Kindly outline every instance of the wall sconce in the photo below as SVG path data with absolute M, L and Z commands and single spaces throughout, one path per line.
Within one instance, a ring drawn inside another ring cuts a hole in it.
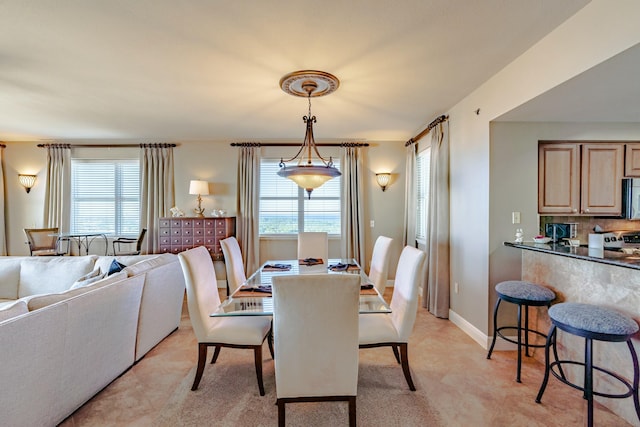
M 29 193 L 31 189 L 34 185 L 37 177 L 34 175 L 18 174 L 19 179 L 19 183 L 25 188 L 27 194 L 28 193 Z
M 198 207 L 194 209 L 196 217 L 204 217 L 204 208 L 201 207 L 201 202 L 202 200 L 201 195 L 209 195 L 209 185 L 207 181 L 197 180 L 190 180 L 189 195 L 197 195 Z
M 385 191 L 390 181 L 391 175 L 390 173 L 376 173 L 376 180 L 378 184 L 381 188 L 383 192 Z

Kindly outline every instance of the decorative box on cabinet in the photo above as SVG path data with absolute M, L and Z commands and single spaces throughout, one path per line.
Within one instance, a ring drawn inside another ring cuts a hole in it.
M 161 254 L 167 252 L 176 254 L 195 247 L 204 246 L 210 253 L 213 260 L 218 260 L 223 258 L 220 241 L 228 237 L 235 235 L 235 217 L 213 218 L 169 217 L 160 219 L 159 238 Z

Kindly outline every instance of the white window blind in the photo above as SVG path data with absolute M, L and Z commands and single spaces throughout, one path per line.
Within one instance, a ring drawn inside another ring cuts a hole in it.
M 277 175 L 280 159 L 261 159 L 260 182 L 259 235 L 288 234 L 296 234 L 300 231 L 323 231 L 330 234 L 339 235 L 341 231 L 340 226 L 341 200 L 340 202 L 341 182 L 340 177 L 334 178 L 312 192 L 311 199 L 307 197 L 306 192 L 290 180 Z M 334 166 L 338 169 L 340 168 L 339 161 L 334 161 Z
M 429 187 L 430 185 L 430 148 L 426 148 L 417 155 L 416 162 L 416 183 L 417 201 L 416 224 L 416 239 L 424 241 L 426 239 L 428 215 Z
M 98 232 L 107 234 L 136 236 L 139 232 L 140 220 L 140 202 L 139 159 L 123 160 L 101 160 L 73 159 L 71 165 L 71 231 L 79 233 L 90 232 Z

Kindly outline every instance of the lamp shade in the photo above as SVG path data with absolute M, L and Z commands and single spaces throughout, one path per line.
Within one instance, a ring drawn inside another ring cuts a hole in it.
M 209 185 L 207 181 L 197 180 L 191 180 L 190 183 L 189 190 L 189 194 L 192 195 L 208 195 L 209 193 Z
M 381 188 L 383 192 L 385 191 L 390 181 L 391 176 L 390 173 L 377 173 L 376 176 L 376 180 L 378 184 Z

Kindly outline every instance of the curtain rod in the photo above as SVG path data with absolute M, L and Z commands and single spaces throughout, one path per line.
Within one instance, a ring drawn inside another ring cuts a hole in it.
M 405 147 L 406 147 L 416 142 L 427 134 L 437 125 L 448 120 L 448 116 L 442 115 L 432 121 L 427 127 L 427 128 L 422 131 L 417 135 L 414 137 L 410 139 L 405 143 Z
M 244 142 L 240 143 L 231 143 L 230 145 L 233 147 L 275 147 L 298 146 L 302 145 L 299 143 L 271 143 L 249 142 Z M 345 142 L 341 143 L 315 143 L 316 146 L 326 146 L 349 147 L 368 147 L 370 143 L 356 143 Z
M 178 144 L 168 143 L 156 143 L 154 144 L 38 144 L 37 147 L 42 148 L 56 147 L 65 148 L 144 148 L 169 148 L 176 147 Z

